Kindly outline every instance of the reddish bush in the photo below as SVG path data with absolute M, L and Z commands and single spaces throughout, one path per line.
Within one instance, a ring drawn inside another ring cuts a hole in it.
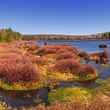
M 15 53 L 9 52 L 7 53 L 0 53 L 0 57 L 1 61 L 3 59 L 21 59 L 22 55 L 22 54 Z
M 65 48 L 64 49 L 70 52 L 73 52 L 74 54 L 78 54 L 79 50 L 78 48 L 68 45 L 63 45 L 62 44 L 61 49 Z
M 69 72 L 75 74 L 77 72 L 78 72 L 80 65 L 79 63 L 72 59 L 64 59 L 66 60 L 61 60 L 57 61 L 55 65 L 54 66 L 50 68 L 50 70 L 60 72 Z
M 80 76 L 85 76 L 89 74 L 96 74 L 96 71 L 95 70 L 91 65 L 87 64 L 82 64 L 79 69 L 80 70 L 79 73 Z
M 35 63 L 39 65 L 45 65 L 47 63 L 47 59 L 43 56 L 44 57 L 34 56 L 29 59 L 33 62 L 31 63 Z
M 46 57 L 40 57 L 36 58 L 36 64 L 45 65 L 48 61 Z
M 16 41 L 12 43 L 12 47 L 13 46 L 17 48 L 23 48 L 21 47 L 26 48 L 31 51 L 36 50 L 38 47 L 39 49 L 39 47 L 36 42 L 37 41 L 17 41 L 16 43 Z
M 0 78 L 2 78 L 7 81 L 11 82 L 24 81 L 31 81 L 38 80 L 39 78 L 39 74 L 38 70 L 35 69 L 30 62 L 30 61 L 27 60 L 28 58 L 18 55 L 18 56 L 14 54 L 11 55 L 13 56 L 4 55 L 1 57 L 0 55 Z
M 74 47 L 67 45 L 46 45 L 38 49 L 37 54 L 42 55 L 48 54 L 52 54 L 61 53 L 62 51 L 65 52 L 69 52 L 67 51 L 72 52 L 74 52 L 72 53 L 78 54 L 78 49 Z
M 78 54 L 79 51 L 78 48 L 74 47 L 70 45 L 57 45 L 56 47 L 58 48 L 57 53 L 70 52 L 75 53 L 73 54 Z
M 68 59 L 72 58 L 70 59 L 76 59 L 77 57 L 74 53 L 70 52 L 65 52 L 60 54 L 59 53 L 56 57 L 56 60 Z
M 27 81 L 37 81 L 39 79 L 39 75 L 38 71 L 36 71 L 35 67 L 34 69 L 32 65 L 27 64 L 23 63 L 25 64 L 21 63 L 17 63 L 19 64 L 12 62 L 11 62 L 7 64 L 5 63 L 1 64 L 0 62 L 0 76 L 6 81 L 12 82 Z
M 42 47 L 38 49 L 36 53 L 37 54 L 42 56 L 43 55 L 56 53 L 56 49 L 49 48 L 45 47 Z
M 47 60 L 45 56 L 38 56 L 27 53 L 24 55 L 24 56 L 28 58 L 32 63 L 40 64 L 43 65 L 47 63 Z
M 39 47 L 38 46 L 33 44 L 34 45 L 31 45 L 28 49 L 28 51 L 33 51 L 38 49 Z
M 58 50 L 56 54 L 60 54 L 68 52 L 66 49 L 62 48 Z

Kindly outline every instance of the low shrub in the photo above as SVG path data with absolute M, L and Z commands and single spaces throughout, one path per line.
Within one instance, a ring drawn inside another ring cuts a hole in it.
M 55 65 L 49 68 L 51 69 L 48 70 L 59 72 L 65 72 L 63 73 L 68 72 L 74 74 L 76 74 L 79 70 L 80 64 L 76 61 L 73 59 L 66 59 L 62 60 L 56 61 Z
M 91 65 L 87 64 L 82 64 L 79 69 L 79 76 L 85 76 L 91 74 L 89 75 L 94 74 L 92 75 L 96 74 L 96 71 Z
M 45 56 L 41 56 L 33 55 L 28 53 L 27 52 L 24 56 L 30 60 L 31 62 L 39 65 L 43 65 L 47 63 L 47 58 Z
M 77 59 L 77 57 L 74 53 L 70 52 L 63 52 L 65 53 L 57 54 L 56 59 L 56 60 L 69 59 Z
M 38 49 L 36 53 L 36 54 L 41 55 L 51 54 L 55 54 L 58 53 L 56 54 L 60 53 L 59 54 L 63 51 L 64 52 L 71 52 L 75 54 L 78 54 L 78 49 L 74 47 L 67 45 L 48 45 L 44 46 Z
M 0 78 L 4 79 L 6 81 L 12 82 L 27 81 L 33 81 L 39 79 L 39 74 L 38 69 L 34 67 L 28 59 L 28 58 L 25 57 L 21 55 L 13 54 L 8 54 L 6 55 L 0 56 Z
M 56 53 L 56 49 L 52 48 L 42 47 L 38 49 L 36 53 L 36 54 L 41 56 L 44 55 L 48 54 L 52 54 Z
M 35 81 L 39 79 L 39 74 L 38 70 L 37 70 L 31 65 L 27 63 L 17 63 L 13 62 L 9 61 L 11 62 L 5 63 L 6 62 L 2 63 L 0 61 L 0 77 L 4 80 L 8 82 L 19 82 L 22 81 L 20 82 L 25 81 Z

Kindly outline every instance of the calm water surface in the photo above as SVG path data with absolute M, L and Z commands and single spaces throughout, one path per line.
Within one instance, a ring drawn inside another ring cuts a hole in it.
M 98 48 L 98 45 L 104 43 L 105 44 L 106 43 L 110 48 L 110 40 L 106 41 L 98 41 L 100 40 L 91 41 L 87 40 L 89 41 L 77 41 L 67 40 L 69 41 L 65 40 L 47 40 L 47 42 L 46 40 L 47 44 L 67 44 L 78 47 L 79 48 L 85 51 L 90 52 L 98 51 L 102 50 Z M 45 41 L 43 40 L 39 41 L 38 40 L 38 44 L 43 45 Z

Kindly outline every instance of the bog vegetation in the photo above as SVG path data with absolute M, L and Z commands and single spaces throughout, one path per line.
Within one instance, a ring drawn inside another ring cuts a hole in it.
M 103 53 L 101 53 L 95 54 L 97 53 L 91 54 L 87 53 L 82 51 L 74 46 L 66 45 L 41 45 L 43 46 L 38 45 L 35 41 L 24 41 L 22 40 L 22 36 L 20 33 L 12 31 L 11 29 L 4 29 L 0 31 L 0 88 L 6 91 L 25 91 L 26 98 L 31 96 L 27 95 L 26 96 L 26 91 L 38 90 L 44 88 L 49 88 L 48 99 L 48 106 L 42 105 L 44 104 L 38 105 L 33 106 L 35 107 L 21 108 L 24 110 L 79 110 L 109 110 L 110 108 L 110 96 L 109 98 L 110 90 L 110 78 L 109 78 L 105 80 L 100 80 L 99 77 L 98 71 L 93 66 L 89 64 L 83 63 L 81 62 L 88 60 L 88 61 L 92 59 L 92 61 L 101 60 L 105 59 L 104 60 L 104 64 L 100 64 L 103 66 L 108 65 L 108 55 L 106 51 L 103 56 L 99 55 Z M 70 83 L 76 83 L 81 85 L 83 86 L 77 87 L 72 86 L 70 87 L 60 87 L 61 82 Z M 5 103 L 1 101 L 0 106 L 0 110 L 7 110 L 9 109 L 6 103 Z M 83 85 L 85 85 L 92 84 L 90 83 L 94 83 L 97 85 L 96 88 L 88 88 Z

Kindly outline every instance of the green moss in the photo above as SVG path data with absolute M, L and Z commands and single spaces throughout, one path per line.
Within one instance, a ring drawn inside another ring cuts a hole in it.
M 1 82 L 0 87 L 1 88 L 5 90 L 30 90 L 39 89 L 46 86 L 44 83 L 45 82 L 40 82 L 26 83 L 21 83 L 23 82 L 17 83 L 12 83 L 14 84 L 11 83 Z
M 69 102 L 78 100 L 79 101 L 88 102 L 92 97 L 93 90 L 91 89 L 76 87 L 74 88 L 58 88 L 56 91 L 49 93 L 49 102 L 51 103 L 57 101 L 62 101 L 60 102 L 65 101 L 63 102 L 67 101 L 71 101 Z
M 92 80 L 92 77 L 89 75 L 85 76 L 77 76 L 79 77 L 75 80 L 79 80 L 80 82 L 80 80 L 85 81 Z
M 95 83 L 101 86 L 106 84 L 106 80 L 100 79 L 98 79 L 94 82 L 97 82 Z
M 89 74 L 85 76 L 81 76 L 77 75 L 73 74 L 75 75 L 68 73 L 70 72 L 66 73 L 56 72 L 49 73 L 48 71 L 47 75 L 47 79 L 54 79 L 60 81 L 91 81 L 97 78 L 98 76 L 96 73 L 95 75 L 93 74 L 94 75 Z
M 97 88 L 97 91 L 102 92 L 104 94 L 109 95 L 110 93 L 110 78 L 109 78 L 105 80 L 100 80 L 97 82 L 101 85 Z

